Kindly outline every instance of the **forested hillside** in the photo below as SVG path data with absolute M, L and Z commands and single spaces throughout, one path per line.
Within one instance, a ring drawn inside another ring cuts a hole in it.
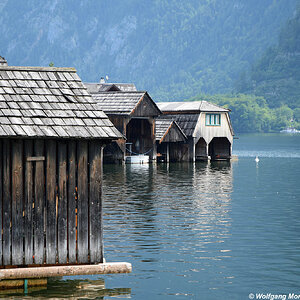
M 148 90 L 155 100 L 182 100 L 200 93 L 222 93 L 231 91 L 233 86 L 242 70 L 248 70 L 269 46 L 275 44 L 281 27 L 294 13 L 297 0 L 190 0 L 186 1 L 176 0 L 128 0 L 100 1 L 46 0 L 41 1 L 31 0 L 0 0 L 0 55 L 4 56 L 10 65 L 38 65 L 47 66 L 51 61 L 56 66 L 74 66 L 84 81 L 98 81 L 101 76 L 109 75 L 110 81 L 135 82 L 138 88 Z
M 300 108 L 300 7 L 299 5 L 296 15 L 285 24 L 280 33 L 277 44 L 269 48 L 263 55 L 254 65 L 250 73 L 251 74 L 243 74 L 237 84 L 237 90 L 240 92 L 244 92 L 264 96 L 270 107 L 279 107 L 284 104 L 289 106 L 291 108 Z

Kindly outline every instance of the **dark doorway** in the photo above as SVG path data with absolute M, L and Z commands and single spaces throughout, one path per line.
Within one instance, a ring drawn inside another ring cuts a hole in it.
M 127 149 L 131 148 L 132 153 L 130 154 L 144 154 L 150 151 L 153 147 L 153 143 L 151 126 L 148 120 L 146 119 L 141 119 L 133 118 L 135 119 L 131 119 L 126 128 L 126 137 L 127 139 L 126 143 L 130 144 L 130 147 L 127 147 Z
M 207 144 L 205 140 L 201 137 L 195 146 L 195 156 L 196 160 L 207 160 L 208 156 L 207 149 Z
M 208 153 L 212 160 L 225 159 L 230 159 L 231 153 L 231 145 L 229 141 L 226 137 L 216 137 L 212 139 L 212 140 L 209 144 L 209 150 L 208 148 L 209 153 Z

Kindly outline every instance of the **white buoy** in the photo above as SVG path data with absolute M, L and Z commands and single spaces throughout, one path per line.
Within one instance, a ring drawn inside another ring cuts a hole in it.
M 255 162 L 257 162 L 258 164 L 259 160 L 258 155 L 257 157 L 256 155 Z

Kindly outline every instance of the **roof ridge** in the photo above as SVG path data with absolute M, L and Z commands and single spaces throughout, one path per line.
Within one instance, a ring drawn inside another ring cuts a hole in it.
M 93 93 L 96 95 L 101 93 L 105 94 L 103 93 L 124 93 L 122 94 L 127 93 L 133 93 L 131 94 L 138 93 L 147 93 L 147 91 L 125 91 L 119 90 L 121 91 L 98 91 L 97 93 Z
M 47 67 L 29 66 L 0 66 L 0 71 L 6 71 L 4 70 L 11 71 L 30 71 L 43 72 L 47 71 L 48 72 L 77 72 L 75 68 L 65 67 Z

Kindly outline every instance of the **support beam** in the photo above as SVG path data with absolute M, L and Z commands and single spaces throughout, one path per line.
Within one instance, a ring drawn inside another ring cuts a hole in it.
M 170 152 L 169 147 L 169 143 L 166 143 L 166 162 L 169 163 L 170 159 L 170 155 L 169 150 Z
M 47 278 L 52 277 L 56 277 L 78 275 L 84 275 L 107 274 L 131 273 L 132 267 L 130 263 L 122 262 L 116 262 L 114 263 L 104 263 L 92 265 L 83 265 L 61 266 L 39 267 L 22 268 L 4 269 L 0 269 L 0 280 L 15 279 Z

